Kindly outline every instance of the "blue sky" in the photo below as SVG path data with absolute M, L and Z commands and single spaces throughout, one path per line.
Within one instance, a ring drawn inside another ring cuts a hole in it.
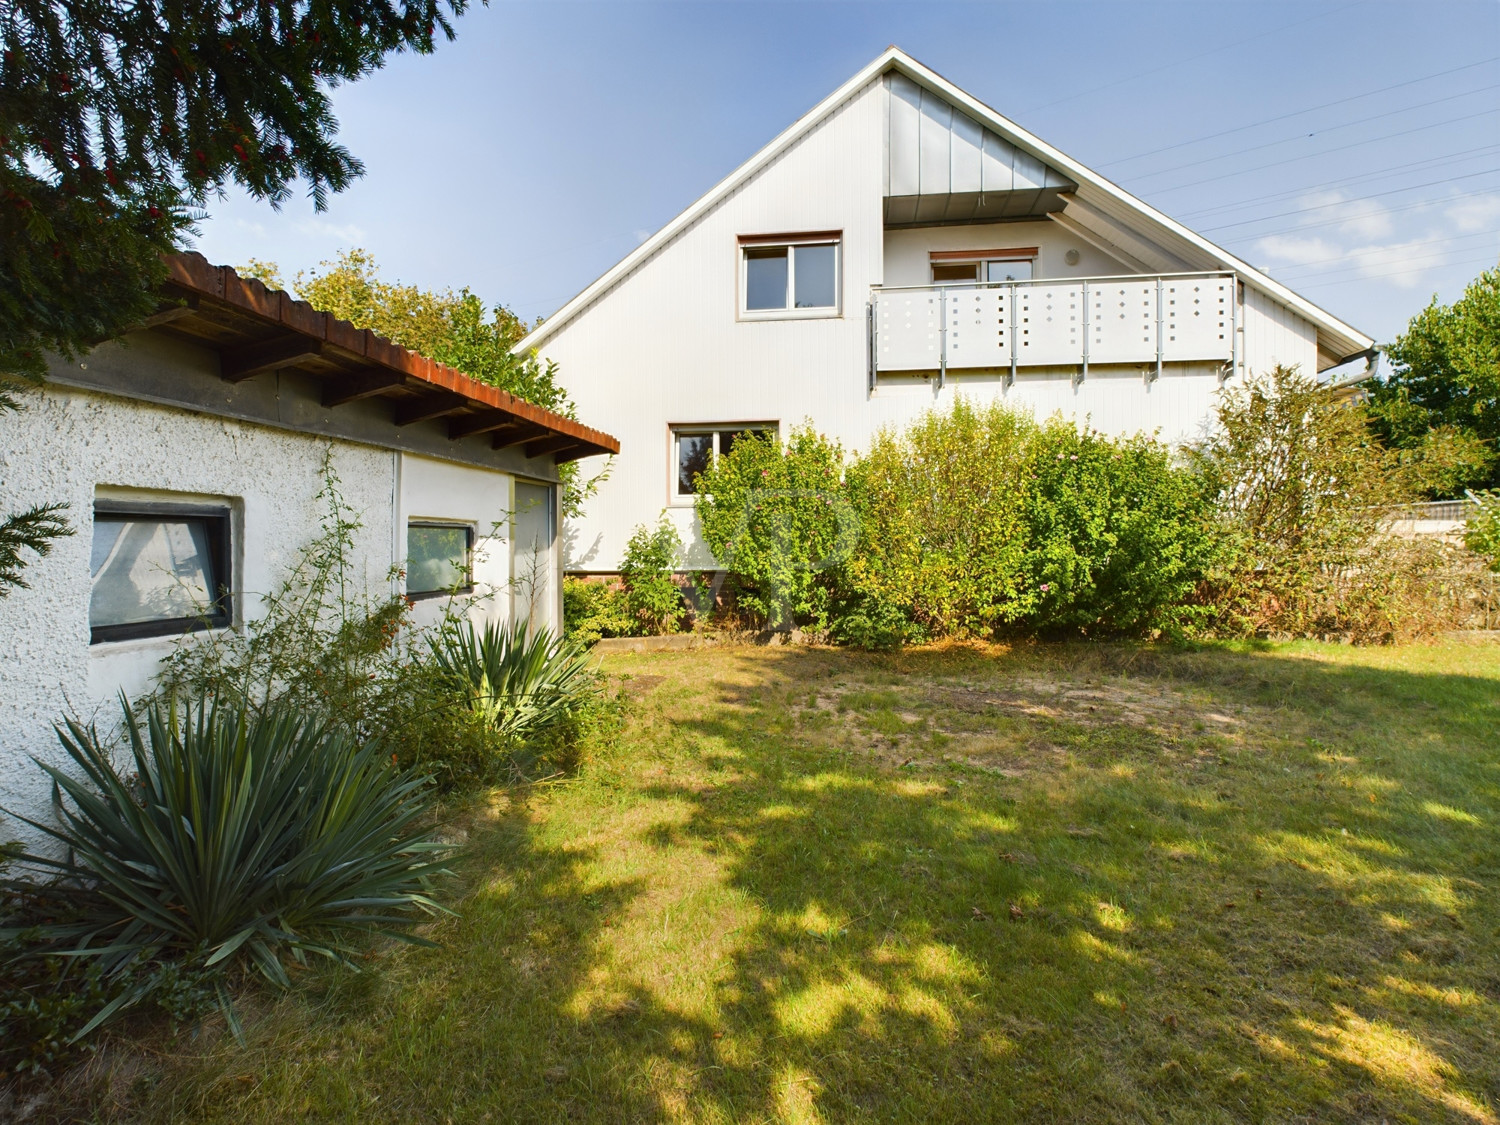
M 280 210 L 237 195 L 212 203 L 196 247 L 215 262 L 276 261 L 287 279 L 353 245 L 371 250 L 386 276 L 432 288 L 466 286 L 531 318 L 551 312 L 893 42 L 1016 122 L 1385 342 L 1435 293 L 1446 302 L 1500 253 L 1500 4 L 1492 0 L 1291 3 L 1131 2 L 899 3 L 492 2 L 457 21 L 458 38 L 429 57 L 397 57 L 378 73 L 335 93 L 343 141 L 367 165 L 367 175 L 320 214 L 299 199 Z

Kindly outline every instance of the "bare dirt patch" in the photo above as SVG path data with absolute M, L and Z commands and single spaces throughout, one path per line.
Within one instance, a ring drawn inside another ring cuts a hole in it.
M 838 717 L 835 728 L 843 744 L 897 767 L 924 767 L 949 762 L 1014 778 L 1062 767 L 1067 758 L 1068 732 L 1121 728 L 1173 742 L 1190 735 L 1214 735 L 1238 742 L 1249 718 L 1246 709 L 1202 702 L 1174 686 L 1152 680 L 1124 678 L 1017 678 L 998 685 L 956 684 L 922 677 L 870 691 L 870 685 L 844 683 L 822 688 L 806 707 L 792 708 L 802 719 Z

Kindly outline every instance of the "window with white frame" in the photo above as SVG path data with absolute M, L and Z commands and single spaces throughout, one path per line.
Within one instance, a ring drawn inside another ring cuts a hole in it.
M 841 270 L 839 234 L 822 233 L 801 236 L 741 237 L 740 242 L 740 312 L 746 319 L 838 315 Z
M 471 557 L 474 537 L 473 527 L 469 524 L 414 520 L 409 522 L 406 573 L 406 594 L 410 599 L 417 599 L 472 592 L 473 586 Z
M 718 458 L 729 455 L 737 440 L 754 435 L 766 435 L 774 438 L 778 432 L 776 423 L 748 423 L 678 426 L 672 428 L 672 450 L 674 461 L 672 495 L 677 499 L 690 499 L 697 494 L 697 478 L 715 464 Z
M 233 624 L 231 518 L 228 506 L 165 502 L 131 503 L 100 500 L 95 505 L 90 565 L 91 580 L 89 616 L 91 643 L 174 635 Z

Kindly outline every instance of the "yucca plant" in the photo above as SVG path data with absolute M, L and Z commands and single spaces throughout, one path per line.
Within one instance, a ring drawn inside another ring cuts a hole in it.
M 586 655 L 580 647 L 543 629 L 530 630 L 524 618 L 502 626 L 490 621 L 480 630 L 470 621 L 451 622 L 431 638 L 432 659 L 441 681 L 487 719 L 504 743 L 518 745 L 566 719 L 598 690 L 597 679 L 589 669 Z
M 355 938 L 373 932 L 430 945 L 408 931 L 413 922 L 443 909 L 428 896 L 431 878 L 441 871 L 441 845 L 418 823 L 429 806 L 427 778 L 394 767 L 380 742 L 362 742 L 280 703 L 254 711 L 202 701 L 180 706 L 158 701 L 138 716 L 124 705 L 128 768 L 122 768 L 95 731 L 70 720 L 58 734 L 80 777 L 39 762 L 54 782 L 55 825 L 20 818 L 64 847 L 63 857 L 23 854 L 22 862 L 56 877 L 54 888 L 78 904 L 73 920 L 42 929 L 52 953 L 99 958 L 106 975 L 139 980 L 98 1013 L 78 1038 L 149 993 L 162 976 L 141 968 L 158 962 L 214 973 L 217 1000 L 238 1035 L 224 970 L 248 966 L 276 985 L 288 986 L 287 961 L 303 964 L 318 956 L 355 968 Z

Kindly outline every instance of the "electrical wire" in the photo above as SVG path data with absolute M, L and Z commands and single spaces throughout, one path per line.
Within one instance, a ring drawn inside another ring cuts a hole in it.
M 1384 208 L 1382 215 L 1396 214 L 1425 207 L 1435 206 L 1452 201 L 1482 195 L 1492 194 L 1493 188 L 1481 188 L 1473 191 L 1458 193 L 1436 200 L 1420 200 L 1403 206 Z M 1325 227 L 1344 225 L 1358 220 L 1358 216 L 1301 224 L 1294 227 L 1256 233 L 1239 237 L 1268 238 L 1283 234 L 1299 233 L 1304 231 L 1320 229 Z
M 1363 202 L 1421 188 L 1453 183 L 1472 178 L 1500 173 L 1500 168 L 1491 168 L 1459 176 L 1450 177 L 1437 181 L 1432 181 L 1363 196 L 1356 196 L 1330 202 L 1221 225 L 1213 227 L 1199 228 L 1198 233 L 1207 233 L 1311 212 L 1328 208 Z M 1457 198 L 1460 196 L 1451 196 L 1447 198 Z
M 1422 272 L 1440 267 L 1434 265 L 1406 270 L 1396 270 L 1384 275 L 1351 277 L 1332 281 L 1314 282 L 1304 287 L 1310 289 L 1318 289 L 1360 282 L 1368 283 L 1380 280 L 1382 276 L 1386 277 L 1416 272 Z M 1445 263 L 1441 265 L 1452 267 L 1463 265 L 1492 264 L 1496 262 L 1496 255 L 1492 255 Z
M 1500 55 L 1458 67 L 1319 105 L 1270 118 L 1137 154 L 1101 164 L 1099 168 L 1106 168 L 1211 140 L 1228 136 L 1254 128 L 1370 97 L 1472 69 L 1488 64 L 1500 62 Z
M 1500 235 L 1500 229 L 1496 229 L 1438 239 L 1422 240 L 1422 246 L 1429 246 L 1452 242 L 1484 238 Z M 1285 268 L 1296 271 L 1308 266 L 1348 260 L 1351 254 L 1358 253 L 1360 249 L 1372 249 L 1370 248 L 1355 248 L 1334 256 L 1293 263 Z M 1456 251 L 1444 251 L 1440 253 L 1451 253 Z
M 1275 274 L 1269 275 L 1287 285 L 1297 284 L 1317 278 L 1338 276 L 1345 273 L 1358 272 L 1370 275 L 1371 267 L 1364 264 L 1357 264 L 1337 269 L 1317 271 L 1285 278 Z M 1402 258 L 1403 263 L 1431 262 L 1427 266 L 1383 270 L 1384 274 L 1411 272 L 1415 269 L 1434 269 L 1446 264 L 1443 260 L 1456 253 L 1468 252 L 1461 249 L 1438 252 L 1434 254 L 1419 254 L 1407 255 Z M 1376 272 L 1373 276 L 1381 276 L 1381 272 Z
M 1270 202 L 1357 183 L 1368 180 L 1401 175 L 1425 169 L 1429 166 L 1460 161 L 1475 155 L 1490 155 L 1500 151 L 1500 144 L 1458 151 L 1403 165 L 1402 167 L 1361 174 L 1306 187 L 1300 187 L 1267 195 L 1261 195 L 1211 207 L 1181 213 L 1175 217 L 1180 219 L 1204 217 L 1223 211 L 1231 211 L 1252 204 Z
M 1491 107 L 1481 111 L 1388 134 L 1317 152 L 1307 153 L 1283 160 L 1229 172 L 1184 184 L 1152 190 L 1159 193 L 1179 191 L 1228 178 L 1277 167 L 1309 159 L 1325 157 L 1331 154 L 1449 125 L 1500 112 L 1500 107 Z
M 1025 113 L 1035 113 L 1083 97 L 1122 85 L 1138 83 L 1141 79 L 1162 72 L 1179 69 L 1185 64 L 1239 47 L 1255 41 L 1277 35 L 1315 20 L 1336 15 L 1358 6 L 1357 3 L 1349 3 L 1261 33 L 1246 39 L 1240 40 L 1185 58 L 1173 58 L 1169 64 L 1143 72 L 1132 72 L 1128 77 L 1096 87 L 1074 93 L 1054 101 L 1025 109 Z
M 1223 159 L 1225 155 L 1239 156 L 1284 144 L 1294 143 L 1311 137 L 1329 133 L 1416 110 L 1500 89 L 1500 85 L 1493 85 L 1421 103 L 1396 109 L 1289 138 L 1284 138 L 1237 150 L 1228 154 L 1221 154 L 1179 165 L 1142 174 L 1144 179 L 1216 162 Z

